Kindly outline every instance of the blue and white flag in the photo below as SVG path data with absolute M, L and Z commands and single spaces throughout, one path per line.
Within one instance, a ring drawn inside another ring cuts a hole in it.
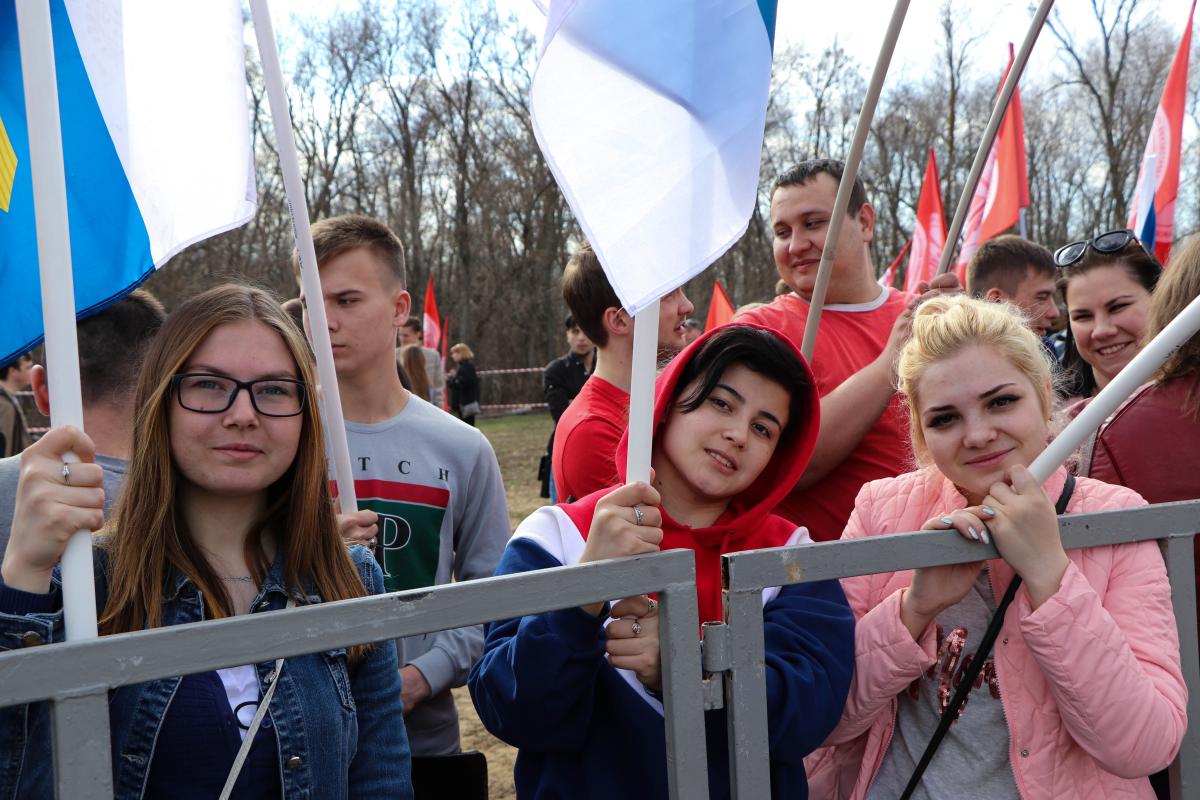
M 255 214 L 256 198 L 248 110 L 242 13 L 238 0 L 50 0 L 65 164 L 76 307 L 80 317 L 99 310 L 124 295 L 180 250 L 202 239 L 245 223 Z M 25 105 L 14 0 L 0 1 L 0 363 L 40 342 L 43 328 Z
M 549 165 L 626 310 L 632 314 L 702 271 L 743 235 L 757 199 L 758 178 L 771 71 L 776 1 L 766 0 L 550 0 L 539 63 L 532 83 L 531 108 L 536 137 Z

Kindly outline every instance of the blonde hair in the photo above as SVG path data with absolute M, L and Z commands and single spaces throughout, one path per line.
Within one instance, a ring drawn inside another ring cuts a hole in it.
M 464 343 L 460 342 L 452 346 L 449 351 L 451 355 L 457 355 L 464 360 L 470 360 L 474 359 L 474 354 L 470 347 Z
M 935 297 L 920 305 L 914 314 L 912 335 L 900 354 L 897 371 L 899 391 L 905 396 L 909 410 L 913 448 L 919 459 L 925 459 L 927 450 L 920 422 L 918 392 L 920 379 L 931 365 L 954 356 L 967 347 L 982 346 L 993 348 L 1028 378 L 1038 395 L 1043 413 L 1049 421 L 1053 413 L 1053 370 L 1050 357 L 1018 307 L 1008 302 L 995 303 L 958 295 Z

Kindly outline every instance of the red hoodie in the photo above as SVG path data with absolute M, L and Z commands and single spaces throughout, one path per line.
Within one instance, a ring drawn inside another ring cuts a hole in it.
M 726 553 L 784 545 L 796 529 L 795 524 L 772 512 L 794 486 L 802 474 L 814 449 L 819 427 L 820 404 L 813 376 L 795 344 L 778 331 L 760 325 L 744 325 L 769 331 L 794 352 L 803 366 L 807 384 L 806 413 L 801 419 L 791 419 L 767 466 L 750 487 L 732 499 L 726 511 L 710 527 L 694 528 L 676 522 L 662 509 L 664 536 L 661 549 L 690 549 L 695 552 L 699 614 L 701 622 L 722 620 L 720 556 Z M 721 326 L 705 333 L 674 358 L 656 380 L 653 423 L 654 445 L 657 449 L 661 426 L 669 411 L 668 405 L 683 369 L 713 334 L 729 326 Z M 590 494 L 574 503 L 560 505 L 583 537 L 587 539 L 597 502 L 619 485 Z M 628 430 L 619 443 L 616 458 L 619 477 L 625 480 Z

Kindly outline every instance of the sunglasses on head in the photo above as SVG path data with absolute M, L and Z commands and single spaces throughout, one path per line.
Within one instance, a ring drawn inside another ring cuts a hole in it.
M 1118 229 L 1102 233 L 1090 240 L 1081 240 L 1070 243 L 1058 249 L 1054 255 L 1054 263 L 1061 268 L 1068 267 L 1080 261 L 1086 253 L 1089 247 L 1099 253 L 1109 254 L 1121 251 L 1132 241 L 1136 241 L 1135 233 L 1129 229 Z

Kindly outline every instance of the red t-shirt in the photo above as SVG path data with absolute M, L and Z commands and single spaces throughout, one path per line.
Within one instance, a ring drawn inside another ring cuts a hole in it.
M 871 480 L 899 475 L 913 467 L 908 417 L 898 394 L 888 407 L 853 452 L 821 481 L 803 492 L 789 494 L 777 508 L 776 513 L 799 525 L 807 526 L 814 541 L 826 541 L 840 538 L 853 508 L 855 499 L 862 486 Z M 911 296 L 891 288 L 874 301 L 862 304 L 824 306 L 811 365 L 817 384 L 818 394 L 823 397 L 879 356 L 885 347 L 895 321 L 907 306 Z M 771 304 L 744 314 L 739 319 L 768 326 L 785 333 L 797 344 L 801 343 L 810 305 L 793 292 L 776 298 Z
M 560 502 L 582 498 L 594 492 L 621 482 L 616 469 L 615 456 L 618 444 L 628 424 L 629 393 L 594 375 L 587 379 L 583 387 L 561 416 L 555 429 L 552 464 L 556 492 Z

